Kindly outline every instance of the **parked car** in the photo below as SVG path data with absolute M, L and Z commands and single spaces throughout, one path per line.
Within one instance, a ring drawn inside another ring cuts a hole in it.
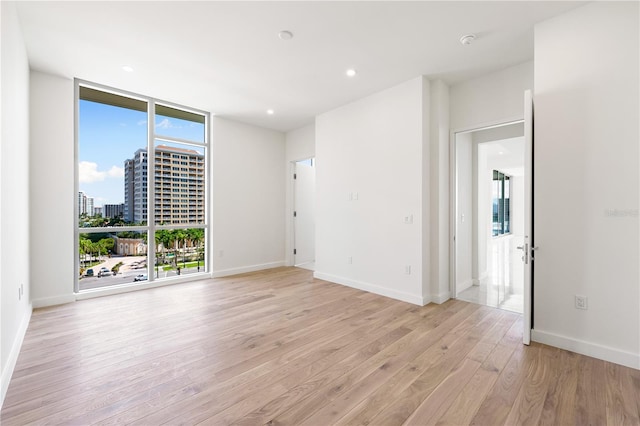
M 140 274 L 135 277 L 134 278 L 134 282 L 143 281 L 147 280 L 148 279 L 147 274 Z
M 99 277 L 111 276 L 112 275 L 112 271 L 111 271 L 105 267 L 102 267 L 99 272 L 98 274 L 98 278 Z

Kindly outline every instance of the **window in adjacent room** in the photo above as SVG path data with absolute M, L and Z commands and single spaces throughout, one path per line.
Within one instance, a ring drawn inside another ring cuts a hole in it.
M 510 232 L 510 196 L 511 192 L 510 187 L 510 177 L 499 171 L 493 170 L 492 191 L 492 235 L 497 236 L 511 233 Z

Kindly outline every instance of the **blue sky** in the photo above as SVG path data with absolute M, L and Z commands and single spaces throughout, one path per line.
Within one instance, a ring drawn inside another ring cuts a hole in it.
M 83 100 L 79 101 L 79 142 L 78 157 L 79 190 L 94 198 L 94 205 L 98 207 L 107 204 L 115 204 L 124 202 L 124 181 L 123 168 L 125 160 L 133 157 L 135 151 L 147 146 L 147 113 Z M 197 141 L 203 141 L 204 125 L 179 119 L 156 116 L 155 134 Z

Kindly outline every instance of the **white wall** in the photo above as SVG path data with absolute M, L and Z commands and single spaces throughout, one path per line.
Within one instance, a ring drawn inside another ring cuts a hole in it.
M 524 287 L 524 265 L 521 259 L 521 252 L 517 250 L 517 246 L 521 246 L 524 241 L 524 176 L 512 176 L 510 182 L 512 191 L 511 194 L 511 220 L 512 238 L 510 250 L 512 254 L 510 257 L 511 261 L 511 266 L 510 268 L 512 288 L 520 290 L 517 294 L 522 294 Z
M 317 195 L 316 224 L 316 277 L 355 287 L 418 304 L 426 303 L 422 282 L 429 272 L 423 267 L 423 226 L 428 226 L 428 221 L 423 224 L 423 169 L 424 155 L 428 154 L 428 137 L 422 125 L 429 120 L 429 99 L 424 97 L 427 80 L 417 78 L 319 116 L 316 120 Z M 405 216 L 413 216 L 413 224 L 403 224 Z M 411 274 L 406 274 L 406 266 L 411 266 Z M 428 248 L 429 239 L 424 244 Z
M 75 300 L 74 294 L 75 264 L 74 237 L 75 233 L 74 206 L 77 198 L 74 187 L 75 156 L 74 151 L 74 84 L 72 80 L 38 72 L 31 72 L 31 89 L 30 124 L 31 138 L 30 169 L 30 200 L 33 207 L 30 217 L 31 235 L 31 275 L 32 299 L 35 307 L 71 302 Z
M 313 157 L 315 156 L 315 122 L 306 126 L 289 132 L 285 134 L 286 148 L 286 159 L 288 163 Z
M 527 62 L 454 85 L 450 89 L 450 123 L 452 131 L 469 130 L 499 123 L 523 119 L 523 98 L 525 89 L 533 89 L 533 62 Z
M 286 133 L 285 138 L 285 167 L 286 197 L 285 222 L 285 238 L 286 244 L 285 248 L 286 256 L 286 264 L 291 267 L 294 263 L 293 251 L 294 245 L 293 220 L 292 222 L 293 210 L 293 182 L 292 178 L 293 172 L 293 167 L 292 162 L 309 158 L 315 157 L 315 122 L 304 127 Z
M 534 189 L 535 244 L 540 248 L 536 254 L 534 298 L 534 339 L 597 357 L 640 368 L 639 235 L 638 211 L 639 203 L 639 50 L 639 10 L 636 2 L 594 2 L 537 25 L 535 29 L 535 176 Z M 588 296 L 588 311 L 574 309 L 575 294 Z
M 424 201 L 429 203 L 429 216 L 423 215 L 425 226 L 424 244 L 429 244 L 429 250 L 422 251 L 425 258 L 424 263 L 431 273 L 423 280 L 423 287 L 425 294 L 430 294 L 430 300 L 437 303 L 442 303 L 450 298 L 450 225 L 450 194 L 449 163 L 450 147 L 449 143 L 450 127 L 450 108 L 449 87 L 440 80 L 428 82 L 425 78 L 424 87 L 430 89 L 423 94 L 423 98 L 429 100 L 429 120 L 423 120 L 423 132 L 429 132 L 429 151 L 422 157 L 429 160 L 423 164 L 424 188 L 423 195 Z
M 285 177 L 282 171 L 282 161 L 285 156 L 285 137 L 282 133 L 220 118 L 215 116 L 212 121 L 213 212 L 212 225 L 213 275 L 221 276 L 285 265 Z
M 463 291 L 473 285 L 473 226 L 475 214 L 473 204 L 473 178 L 472 173 L 473 169 L 473 142 L 471 133 L 457 134 L 456 141 L 456 253 L 456 293 Z
M 30 239 L 29 220 L 30 205 L 29 198 L 29 72 L 27 56 L 21 32 L 13 3 L 3 1 L 0 5 L 1 25 L 1 79 L 0 160 L 0 313 L 0 351 L 1 383 L 0 406 L 4 399 L 31 313 L 30 294 L 30 277 L 29 268 L 30 262 L 29 243 Z M 19 297 L 19 288 L 23 288 L 23 294 Z

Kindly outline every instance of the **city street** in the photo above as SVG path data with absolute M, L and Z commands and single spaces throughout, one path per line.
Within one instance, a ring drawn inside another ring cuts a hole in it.
M 142 274 L 147 274 L 146 260 L 146 256 L 136 256 L 118 257 L 114 256 L 105 260 L 105 261 L 90 268 L 93 269 L 95 275 L 92 277 L 83 276 L 79 281 L 79 289 L 84 290 L 133 283 L 136 276 Z M 118 274 L 114 276 L 97 277 L 97 275 L 102 267 L 110 269 L 119 262 L 123 262 Z M 173 270 L 167 271 L 163 271 L 159 266 L 157 279 L 169 278 L 177 275 L 177 271 Z M 181 269 L 181 275 L 194 273 L 198 272 L 197 267 Z M 201 265 L 200 270 L 204 270 Z

